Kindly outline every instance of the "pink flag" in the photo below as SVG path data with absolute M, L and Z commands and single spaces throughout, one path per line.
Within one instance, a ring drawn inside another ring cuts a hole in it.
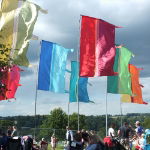
M 114 60 L 116 51 L 115 44 L 115 30 L 116 26 L 104 21 L 100 19 L 93 18 L 86 16 L 82 16 L 81 28 L 80 47 L 80 76 L 85 76 L 89 77 L 98 76 L 112 76 L 118 74 L 113 71 Z
M 5 72 L 5 74 L 1 82 L 3 83 L 1 84 L 5 87 L 0 88 L 3 90 L 1 94 L 0 95 L 0 100 L 5 100 L 15 98 L 15 96 L 14 98 L 17 89 L 19 85 L 20 77 L 20 68 L 16 66 L 12 66 L 11 68 L 7 68 L 7 70 L 5 70 L 4 74 Z
M 8 85 L 8 92 L 7 90 L 6 95 L 7 99 L 16 98 L 14 97 L 17 90 L 18 86 L 20 86 L 19 82 L 20 80 L 20 68 L 16 66 L 13 66 L 10 71 L 9 73 L 9 77 L 8 82 L 9 80 Z

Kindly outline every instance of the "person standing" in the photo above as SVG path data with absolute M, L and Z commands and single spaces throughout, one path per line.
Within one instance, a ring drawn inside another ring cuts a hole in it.
M 66 134 L 67 148 L 69 150 L 70 148 L 71 143 L 73 140 L 73 133 L 69 126 L 67 126 L 66 129 L 67 130 Z
M 16 126 L 13 126 L 12 129 L 11 137 L 12 135 L 12 137 L 17 136 L 17 130 Z
M 114 127 L 115 129 L 115 124 L 113 122 L 108 130 L 108 136 L 113 137 L 116 135 L 115 132 Z
M 139 121 L 136 121 L 135 125 L 136 127 L 135 131 L 139 138 L 140 136 L 141 138 L 141 135 L 144 131 L 142 126 L 141 125 Z
M 127 150 L 130 149 L 129 142 L 130 131 L 129 124 L 126 122 L 125 121 L 123 126 L 119 128 L 118 133 L 119 138 L 120 136 L 121 142 L 121 143 Z
M 55 150 L 57 142 L 58 141 L 56 137 L 55 138 L 55 134 L 54 133 L 51 137 L 51 144 L 52 150 Z
M 48 145 L 47 140 L 46 142 L 44 138 L 43 137 L 40 143 L 40 146 L 41 150 L 47 150 L 48 149 Z

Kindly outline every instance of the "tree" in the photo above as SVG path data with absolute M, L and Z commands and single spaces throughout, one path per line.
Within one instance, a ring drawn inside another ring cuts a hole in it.
M 71 129 L 76 130 L 78 130 L 78 114 L 76 113 L 72 113 L 74 114 L 70 115 L 70 125 Z M 86 118 L 85 115 L 79 115 L 79 128 L 81 129 L 85 128 L 84 129 L 86 128 L 85 123 Z
M 150 117 L 146 117 L 144 121 L 143 125 L 145 129 L 150 129 Z
M 63 133 L 59 135 L 59 139 L 60 138 L 64 137 L 65 132 L 64 128 L 65 129 L 67 125 L 67 116 L 65 112 L 60 108 L 57 108 L 51 111 L 49 116 L 47 116 L 47 117 L 43 122 L 41 126 L 41 128 L 43 128 L 43 130 L 41 130 L 39 134 L 41 139 L 41 137 L 50 138 L 50 135 L 57 130 L 61 131 L 59 132 L 63 132 Z M 44 131 L 44 128 L 49 128 L 49 130 L 45 129 Z M 61 136 L 62 135 L 64 136 Z
M 60 108 L 57 108 L 55 109 L 50 112 L 50 116 L 48 120 L 49 120 L 49 126 L 50 128 L 59 129 L 65 129 L 67 125 L 67 116 L 65 112 Z

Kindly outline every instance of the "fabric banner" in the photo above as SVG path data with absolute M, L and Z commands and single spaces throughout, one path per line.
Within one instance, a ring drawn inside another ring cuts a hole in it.
M 42 90 L 55 92 L 60 93 L 65 93 L 65 75 L 67 56 L 69 51 L 74 51 L 71 49 L 67 49 L 57 44 L 50 42 L 42 40 L 41 47 L 40 61 L 39 65 L 38 82 L 38 90 Z
M 33 29 L 34 29 L 34 25 L 37 19 L 38 15 L 38 11 L 40 8 L 40 7 L 30 2 L 21 0 L 12 0 L 14 1 L 7 0 L 3 0 L 2 3 L 0 14 L 1 18 L 0 19 L 0 30 L 2 31 L 0 34 L 0 44 L 6 45 L 5 46 L 5 53 L 0 53 L 0 57 L 1 61 L 9 61 L 10 57 L 14 62 L 15 64 L 23 66 L 28 66 L 29 64 L 28 60 L 26 57 L 27 50 L 28 48 L 30 38 L 31 40 Z
M 80 77 L 79 76 L 79 63 L 75 61 L 72 61 L 71 64 L 71 71 L 70 84 L 69 97 L 69 101 L 72 102 L 88 102 L 86 103 L 90 102 L 88 94 L 87 89 L 88 78 Z
M 85 77 L 104 76 L 112 76 L 117 74 L 113 71 L 114 60 L 115 58 L 115 50 L 116 52 L 115 43 L 115 30 L 116 26 L 102 20 L 86 16 L 82 16 L 81 26 L 80 45 L 80 76 Z
M 132 95 L 131 84 L 131 77 L 128 67 L 129 62 L 131 58 L 131 56 L 133 56 L 132 52 L 126 48 L 124 47 L 120 47 L 122 48 L 117 48 L 116 51 L 116 53 L 114 67 L 114 71 L 119 73 L 118 74 L 117 76 L 108 76 L 107 79 L 107 93 L 122 94 L 127 94 Z
M 140 69 L 139 69 L 133 65 L 130 64 L 129 66 L 129 70 L 131 74 L 131 81 L 133 96 L 127 95 L 122 95 L 121 97 L 121 101 L 124 102 L 134 103 L 141 104 L 148 104 L 147 102 L 143 101 L 142 95 L 142 91 L 141 86 L 139 82 L 139 77 Z
M 5 100 L 15 98 L 15 94 L 19 85 L 20 77 L 20 68 L 17 66 L 13 66 L 10 68 L 2 69 L 1 67 L 0 71 L 3 72 L 3 78 L 2 76 L 0 91 L 1 89 L 0 96 L 0 100 Z

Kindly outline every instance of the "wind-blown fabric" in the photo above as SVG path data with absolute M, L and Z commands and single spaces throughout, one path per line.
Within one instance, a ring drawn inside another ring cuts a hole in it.
M 134 103 L 143 104 L 147 104 L 144 100 L 143 102 L 142 93 L 141 84 L 139 82 L 139 77 L 140 69 L 139 69 L 133 65 L 130 64 L 129 66 L 129 70 L 131 74 L 131 78 L 132 88 L 133 96 L 127 95 L 122 95 L 121 97 L 121 101 L 124 102 Z
M 5 100 L 15 98 L 15 94 L 17 90 L 18 86 L 20 86 L 19 82 L 20 80 L 20 68 L 17 66 L 12 66 L 12 67 L 5 70 L 4 72 L 5 76 L 2 78 L 1 82 L 4 86 L 5 84 L 5 89 L 4 87 L 2 92 L 0 92 L 0 100 Z M 3 70 L 2 68 L 1 71 Z
M 87 89 L 88 78 L 80 77 L 79 76 L 79 63 L 75 61 L 72 61 L 71 64 L 71 71 L 70 84 L 69 97 L 69 101 L 72 102 L 86 102 L 86 103 L 90 102 Z
M 34 25 L 37 19 L 38 15 L 38 11 L 40 8 L 40 7 L 30 2 L 21 0 L 12 0 L 14 1 L 8 0 L 3 0 L 2 3 L 2 5 L 0 13 L 1 18 L 0 19 L 0 31 L 1 29 L 0 38 L 0 44 L 4 44 L 8 50 L 7 52 L 3 54 L 1 53 L 0 55 L 1 61 L 9 61 L 10 58 L 13 59 L 15 64 L 23 66 L 28 66 L 29 64 L 28 60 L 26 57 L 27 50 L 28 48 L 30 38 L 31 40 L 33 29 L 34 29 Z
M 61 93 L 65 93 L 65 75 L 67 56 L 69 51 L 72 51 L 72 49 L 67 49 L 55 43 L 50 42 L 42 40 L 41 45 L 41 50 L 39 67 L 38 80 L 38 90 L 53 91 L 51 92 Z
M 119 73 L 118 74 L 117 76 L 108 76 L 107 79 L 107 93 L 122 94 L 127 94 L 132 95 L 131 82 L 131 77 L 128 67 L 129 62 L 131 58 L 131 56 L 133 56 L 132 52 L 126 48 L 124 47 L 120 47 L 122 48 L 117 48 L 116 51 L 116 53 L 114 67 L 114 71 Z
M 117 74 L 113 71 L 113 69 L 114 61 L 116 48 L 115 47 L 115 30 L 116 26 L 102 20 L 86 16 L 82 16 L 81 26 L 80 45 L 80 76 L 83 77 L 105 76 L 112 76 Z

